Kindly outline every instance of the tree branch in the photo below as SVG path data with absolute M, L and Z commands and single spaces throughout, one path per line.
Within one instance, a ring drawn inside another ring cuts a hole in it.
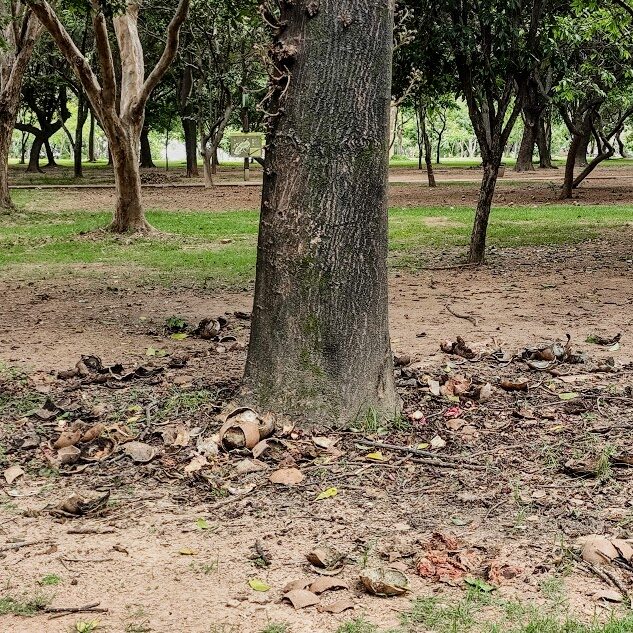
M 110 110 L 114 109 L 116 102 L 116 81 L 112 51 L 110 46 L 106 21 L 100 4 L 98 0 L 92 0 L 92 6 L 94 11 L 93 22 L 93 26 L 95 42 L 95 48 L 102 78 L 102 94 L 103 106 Z
M 189 10 L 190 0 L 180 0 L 176 12 L 171 20 L 167 30 L 167 40 L 162 54 L 155 66 L 145 81 L 135 107 L 137 111 L 144 109 L 146 103 L 151 93 L 168 69 L 176 55 L 178 49 L 180 29 L 186 18 Z
M 48 31 L 79 80 L 83 86 L 98 117 L 102 112 L 101 87 L 87 60 L 81 53 L 53 10 L 49 3 L 45 0 L 26 0 L 33 12 Z

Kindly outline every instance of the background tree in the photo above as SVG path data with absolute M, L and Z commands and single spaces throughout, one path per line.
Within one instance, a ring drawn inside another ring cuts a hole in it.
M 113 221 L 109 228 L 115 232 L 148 232 L 152 230 L 144 216 L 140 182 L 139 161 L 140 139 L 146 103 L 150 95 L 168 69 L 177 53 L 180 28 L 188 13 L 189 0 L 181 0 L 167 28 L 165 48 L 150 74 L 145 75 L 143 49 L 138 28 L 140 5 L 133 0 L 122 6 L 113 6 L 103 0 L 93 0 L 92 17 L 96 55 L 100 72 L 98 77 L 87 57 L 82 54 L 56 12 L 46 0 L 27 0 L 29 5 L 45 27 L 76 74 L 107 137 L 113 163 L 116 193 L 116 206 Z M 115 65 L 108 26 L 111 22 L 118 48 L 119 74 Z
M 251 337 L 244 379 L 244 398 L 258 406 L 298 416 L 313 423 L 344 424 L 371 410 L 392 416 L 397 407 L 387 319 L 387 197 L 388 141 L 393 17 L 388 5 L 379 0 L 352 0 L 344 6 L 334 0 L 283 2 L 278 18 L 267 12 L 264 17 L 277 28 L 270 52 L 271 85 L 264 107 L 269 115 Z
M 41 32 L 41 26 L 26 4 L 16 0 L 0 0 L 0 77 L 0 214 L 13 208 L 8 185 L 8 161 L 13 131 L 19 109 L 22 81 L 37 40 Z

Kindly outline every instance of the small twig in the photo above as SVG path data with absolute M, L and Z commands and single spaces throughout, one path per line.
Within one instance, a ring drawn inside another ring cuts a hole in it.
M 364 439 L 357 439 L 356 442 L 363 445 L 390 450 L 409 453 L 417 456 L 435 459 L 440 459 L 444 461 L 452 461 L 460 464 L 464 463 L 472 463 L 470 459 L 451 456 L 440 456 L 435 453 L 428 451 L 411 447 L 390 444 Z
M 593 564 L 587 561 L 582 561 L 581 565 L 586 568 L 602 580 L 607 584 L 612 584 L 622 593 L 623 597 L 628 600 L 629 604 L 631 604 L 631 596 L 629 595 L 627 590 L 618 578 L 607 569 L 600 569 Z M 580 560 L 576 557 L 577 560 Z
M 66 616 L 67 615 L 79 613 L 107 613 L 109 609 L 103 608 L 97 608 L 101 602 L 96 602 L 79 607 L 57 608 L 51 607 L 47 607 L 43 610 L 47 613 L 55 614 L 49 617 L 50 620 Z
M 0 552 L 15 550 L 19 549 L 23 547 L 26 547 L 38 544 L 46 543 L 51 542 L 48 540 L 39 540 L 35 541 L 29 541 L 18 543 L 13 544 L 0 547 Z
M 75 534 L 79 535 L 94 534 L 111 534 L 116 532 L 115 528 L 91 528 L 87 527 L 85 528 L 75 528 L 67 530 L 67 534 Z
M 451 462 L 446 462 L 439 459 L 423 458 L 412 458 L 411 461 L 415 463 L 436 467 L 454 469 L 460 469 L 476 471 L 485 471 L 487 467 L 467 463 Z
M 93 559 L 88 558 L 84 559 L 76 558 L 65 557 L 60 560 L 72 563 L 95 563 L 108 562 L 114 560 L 111 558 L 91 558 Z
M 472 315 L 457 313 L 451 308 L 449 304 L 446 304 L 445 307 L 448 312 L 454 316 L 458 318 L 467 320 L 472 323 L 473 326 L 477 327 L 478 325 L 477 318 Z

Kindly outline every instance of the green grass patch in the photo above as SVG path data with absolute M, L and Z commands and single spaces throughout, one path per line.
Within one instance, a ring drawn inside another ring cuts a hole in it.
M 169 212 L 156 209 L 148 211 L 148 220 L 164 234 L 156 238 L 129 238 L 94 232 L 108 224 L 111 214 L 104 212 L 77 211 L 45 212 L 45 200 L 37 199 L 33 210 L 0 217 L 0 270 L 21 267 L 31 276 L 103 273 L 104 266 L 148 280 L 158 279 L 170 283 L 189 280 L 211 287 L 238 287 L 253 281 L 259 215 L 257 211 L 196 212 Z M 630 206 L 553 205 L 538 206 L 497 207 L 492 212 L 487 243 L 500 248 L 578 243 L 598 236 L 602 230 L 626 225 L 631 220 L 632 210 Z M 422 207 L 390 209 L 390 264 L 395 267 L 417 267 L 424 264 L 424 253 L 436 248 L 467 248 L 474 213 L 471 207 Z M 15 192 L 16 202 L 22 206 L 35 202 L 34 192 Z
M 30 616 L 34 615 L 45 608 L 50 602 L 49 598 L 41 594 L 37 594 L 32 597 L 17 598 L 10 596 L 0 596 L 0 616 L 9 615 Z

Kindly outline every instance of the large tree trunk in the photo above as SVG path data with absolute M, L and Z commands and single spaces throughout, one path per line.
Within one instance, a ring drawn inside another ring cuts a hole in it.
M 484 262 L 485 258 L 485 252 L 487 229 L 494 194 L 500 166 L 501 156 L 491 162 L 484 163 L 484 173 L 480 189 L 479 197 L 471 239 L 468 262 L 472 264 L 480 264 Z
M 621 130 L 616 133 L 615 138 L 616 142 L 618 146 L 618 150 L 622 158 L 627 158 L 628 156 L 627 152 L 626 151 L 625 145 L 621 138 L 622 130 Z
M 186 162 L 186 177 L 198 177 L 199 173 L 197 161 L 197 127 L 195 119 L 187 117 L 182 118 L 182 124 L 185 142 Z
M 149 140 L 149 129 L 147 126 L 143 126 L 141 133 L 140 140 L 140 168 L 156 168 L 152 158 L 150 141 Z
M 114 138 L 109 135 L 109 146 L 111 151 L 114 173 L 116 196 L 116 207 L 113 221 L 109 228 L 114 233 L 146 233 L 154 231 L 145 219 L 143 210 L 139 162 L 139 134 L 132 131 L 127 141 L 122 134 Z
M 591 139 L 591 130 L 587 129 L 584 134 L 580 139 L 576 147 L 575 156 L 575 165 L 579 167 L 583 167 L 587 165 L 588 161 L 587 157 L 588 149 Z
M 397 407 L 387 316 L 387 190 L 392 29 L 393 25 L 392 4 L 376 0 L 350 0 L 344 11 L 336 0 L 322 0 L 317 9 L 307 0 L 281 4 L 280 31 L 271 52 L 278 69 L 285 64 L 292 79 L 273 79 L 275 91 L 269 111 L 277 112 L 268 134 L 259 236 L 252 329 L 245 373 L 243 399 L 258 407 L 297 416 L 307 423 L 347 424 L 371 411 L 381 416 L 393 416 Z M 286 42 L 297 43 L 291 51 Z
M 40 167 L 40 154 L 46 138 L 42 135 L 35 135 L 31 147 L 29 155 L 29 162 L 26 171 L 28 173 L 43 173 L 43 171 Z

